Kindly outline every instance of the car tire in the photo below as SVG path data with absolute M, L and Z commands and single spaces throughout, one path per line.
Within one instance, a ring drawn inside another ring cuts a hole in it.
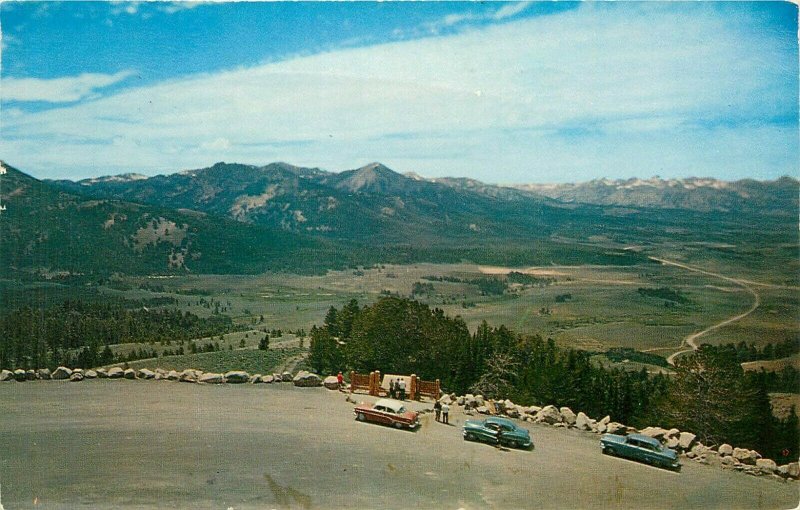
M 468 441 L 475 441 L 475 439 L 476 439 L 474 434 L 470 432 L 467 432 L 464 437 L 465 440 Z
M 365 421 L 366 418 L 364 414 L 362 413 L 357 413 L 356 419 L 359 421 Z
M 612 455 L 614 454 L 613 449 L 607 446 L 604 446 L 602 450 L 602 453 L 606 455 Z
M 394 427 L 398 429 L 402 429 L 403 428 L 403 424 L 399 422 L 395 422 L 393 425 Z

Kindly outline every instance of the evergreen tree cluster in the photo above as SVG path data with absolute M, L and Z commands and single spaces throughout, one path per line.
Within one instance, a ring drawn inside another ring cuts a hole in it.
M 768 394 L 771 376 L 761 373 L 746 374 L 737 360 L 735 349 L 702 347 L 696 354 L 681 359 L 673 376 L 604 368 L 591 361 L 591 353 L 558 347 L 552 339 L 516 334 L 504 326 L 490 327 L 485 321 L 471 334 L 461 317 L 449 318 L 442 311 L 409 299 L 381 297 L 374 305 L 361 307 L 353 299 L 341 309 L 330 308 L 321 327 L 312 327 L 310 363 L 318 373 L 326 374 L 347 371 L 416 374 L 424 380 L 439 379 L 446 391 L 463 394 L 471 391 L 492 398 L 507 398 L 524 405 L 553 404 L 583 411 L 591 416 L 610 415 L 613 420 L 639 427 L 651 425 L 672 426 L 697 433 L 706 444 L 726 442 L 755 449 L 772 458 L 780 458 L 779 453 L 787 449 L 794 458 L 798 452 L 797 417 L 793 410 L 786 420 L 775 419 L 771 411 Z
M 106 364 L 114 361 L 109 345 L 125 343 L 148 343 L 181 341 L 228 332 L 232 329 L 232 320 L 228 317 L 217 315 L 207 318 L 201 318 L 193 314 L 172 309 L 127 308 L 125 301 L 106 303 L 89 303 L 81 301 L 66 301 L 59 306 L 48 308 L 22 307 L 0 316 L 0 368 L 38 368 L 62 365 L 89 367 Z M 149 357 L 153 351 L 138 349 Z

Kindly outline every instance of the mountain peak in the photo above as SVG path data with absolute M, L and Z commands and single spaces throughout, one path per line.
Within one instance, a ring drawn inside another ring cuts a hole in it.
M 379 162 L 373 162 L 360 168 L 356 169 L 356 172 L 365 173 L 370 172 L 380 174 L 385 174 L 402 175 L 387 167 Z
M 337 187 L 341 189 L 346 189 L 353 192 L 361 191 L 364 192 L 372 192 L 385 194 L 396 193 L 401 190 L 406 188 L 407 181 L 412 180 L 378 162 L 374 162 L 354 170 L 342 172 Z

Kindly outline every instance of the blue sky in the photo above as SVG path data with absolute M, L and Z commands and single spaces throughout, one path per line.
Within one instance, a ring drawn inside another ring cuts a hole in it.
M 396 170 L 430 176 L 465 176 L 498 183 L 582 181 L 597 178 L 710 176 L 725 179 L 799 176 L 797 6 L 782 2 L 523 3 L 507 2 L 331 2 L 327 3 L 3 2 L 0 6 L 2 65 L 0 72 L 0 158 L 40 178 L 76 178 L 130 172 L 152 175 L 208 166 L 218 161 L 260 164 L 279 161 L 340 171 L 378 160 Z

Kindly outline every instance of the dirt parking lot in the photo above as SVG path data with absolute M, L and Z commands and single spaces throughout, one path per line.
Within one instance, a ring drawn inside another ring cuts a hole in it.
M 527 423 L 536 447 L 531 451 L 508 450 L 462 440 L 460 427 L 465 417 L 456 406 L 449 426 L 437 423 L 427 414 L 419 431 L 408 432 L 356 421 L 344 394 L 319 388 L 303 389 L 286 384 L 216 386 L 154 381 L 98 380 L 75 383 L 51 381 L 0 384 L 0 482 L 5 509 L 160 508 L 220 509 L 293 508 L 537 508 L 748 508 L 793 509 L 798 503 L 798 484 L 754 477 L 688 462 L 680 474 L 600 454 L 597 435 Z

